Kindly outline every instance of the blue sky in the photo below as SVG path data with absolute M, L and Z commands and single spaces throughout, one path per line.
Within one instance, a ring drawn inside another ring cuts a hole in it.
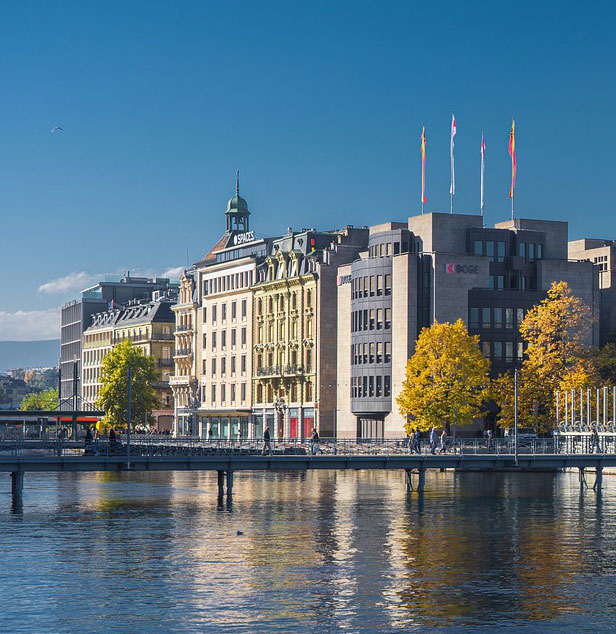
M 4 126 L 0 144 L 0 259 L 3 269 L 0 286 L 0 340 L 50 338 L 57 336 L 57 308 L 92 278 L 125 270 L 159 274 L 193 260 L 204 254 L 224 228 L 222 212 L 233 192 L 235 168 L 241 169 L 241 188 L 252 212 L 252 229 L 272 235 L 289 227 L 361 225 L 402 219 L 420 212 L 420 131 L 424 123 L 428 144 L 426 211 L 449 211 L 449 132 L 452 109 L 457 114 L 455 211 L 474 214 L 479 208 L 479 150 L 482 128 L 486 139 L 486 223 L 508 218 L 510 163 L 507 147 L 511 118 L 515 116 L 518 169 L 515 210 L 520 217 L 568 219 L 571 237 L 615 237 L 613 157 L 616 145 L 613 35 L 616 11 L 610 4 L 437 2 L 174 2 L 10 2 L 6 0 L 0 24 L 0 115 Z M 53 125 L 63 126 L 64 133 L 50 134 Z

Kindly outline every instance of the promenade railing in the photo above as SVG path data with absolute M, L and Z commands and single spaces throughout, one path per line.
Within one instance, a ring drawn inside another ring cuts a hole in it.
M 276 455 L 419 455 L 428 456 L 432 454 L 464 455 L 513 455 L 515 451 L 514 437 L 496 438 L 456 438 L 448 437 L 443 450 L 439 441 L 433 449 L 428 439 L 422 439 L 418 446 L 410 444 L 407 438 L 387 439 L 371 438 L 349 439 L 321 438 L 318 443 L 294 438 L 280 438 L 270 440 L 271 454 Z M 260 439 L 205 439 L 197 437 L 174 437 L 156 434 L 131 434 L 131 456 L 202 456 L 214 454 L 246 454 L 259 455 L 263 453 L 265 443 Z M 92 440 L 49 439 L 44 440 L 19 437 L 0 439 L 0 456 L 120 456 L 126 454 L 127 441 L 125 436 L 120 435 L 114 440 L 103 438 Z M 518 438 L 517 449 L 518 456 L 557 454 L 589 454 L 593 453 L 616 454 L 616 434 L 601 434 L 597 443 L 589 434 L 544 438 Z

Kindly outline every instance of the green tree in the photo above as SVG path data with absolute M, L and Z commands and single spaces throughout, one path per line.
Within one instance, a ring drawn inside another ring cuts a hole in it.
M 148 425 L 153 423 L 152 410 L 160 406 L 153 384 L 158 378 L 153 357 L 146 357 L 140 348 L 134 347 L 129 339 L 125 339 L 120 343 L 116 344 L 102 362 L 101 387 L 97 404 L 105 413 L 104 425 L 123 428 L 126 424 L 127 414 L 127 387 L 128 367 L 131 367 L 131 426 L 140 425 L 147 421 Z
M 48 411 L 57 409 L 58 405 L 58 390 L 53 388 L 38 392 L 34 392 L 25 396 L 22 400 L 21 405 L 21 410 L 26 410 L 31 411 L 33 410 Z
M 616 343 L 609 341 L 600 348 L 592 348 L 589 353 L 589 359 L 593 364 L 599 377 L 600 382 L 604 385 L 609 386 L 616 385 Z
M 434 425 L 439 426 L 454 423 L 465 425 L 471 424 L 486 398 L 489 385 L 489 360 L 482 355 L 479 346 L 479 337 L 469 335 L 461 319 L 453 324 L 435 322 L 430 328 L 424 328 L 417 339 L 415 352 L 407 364 L 405 380 L 397 400 L 400 414 L 413 420 L 404 426 L 409 433 L 412 426 L 424 430 Z

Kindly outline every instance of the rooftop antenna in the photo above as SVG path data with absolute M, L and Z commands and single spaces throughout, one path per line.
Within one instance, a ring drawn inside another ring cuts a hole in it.
M 189 268 L 189 250 L 187 246 L 186 248 L 186 270 L 190 269 Z

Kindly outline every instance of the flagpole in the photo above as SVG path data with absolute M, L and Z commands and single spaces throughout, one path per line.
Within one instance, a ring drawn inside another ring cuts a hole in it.
M 512 189 L 511 202 L 511 219 L 514 220 L 514 189 Z

